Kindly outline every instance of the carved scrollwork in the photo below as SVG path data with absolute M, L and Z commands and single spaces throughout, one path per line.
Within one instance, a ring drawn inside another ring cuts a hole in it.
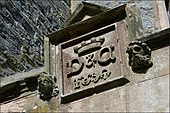
M 153 64 L 151 60 L 151 49 L 147 46 L 148 45 L 140 41 L 132 41 L 129 45 L 129 47 L 128 47 L 126 52 L 129 54 L 129 65 L 133 68 L 131 69 L 135 72 L 141 73 L 145 73 L 150 67 L 152 67 Z

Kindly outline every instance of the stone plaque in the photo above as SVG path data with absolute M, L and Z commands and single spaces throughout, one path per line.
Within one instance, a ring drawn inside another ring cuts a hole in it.
M 124 84 L 128 82 L 129 81 L 125 78 L 124 78 L 122 69 L 121 60 L 120 49 L 119 47 L 117 34 L 116 30 L 113 30 L 108 32 L 107 28 L 105 28 L 106 33 L 105 31 L 101 36 L 101 34 L 97 32 L 100 32 L 100 30 L 95 33 L 99 35 L 92 35 L 82 36 L 70 41 L 61 44 L 62 50 L 61 48 L 62 64 L 62 102 L 64 103 L 79 99 L 102 91 L 107 90 L 111 88 L 117 87 Z
M 124 51 L 125 46 L 121 47 L 124 43 L 123 41 L 126 36 L 125 24 L 123 21 L 126 16 L 126 12 L 125 10 L 126 4 L 123 4 L 113 9 L 100 10 L 103 9 L 102 7 L 90 4 L 83 4 L 72 14 L 66 23 L 69 26 L 65 26 L 57 31 L 47 35 L 51 44 L 56 45 L 57 49 L 56 54 L 56 70 L 56 74 L 58 78 L 60 91 L 61 103 L 67 103 L 76 100 L 113 88 L 123 85 L 129 81 L 125 77 L 123 73 L 123 67 L 124 65 L 122 59 L 124 59 L 122 51 Z M 87 13 L 91 15 L 92 17 L 85 20 L 80 21 Z M 119 20 L 123 22 L 123 28 L 118 26 Z M 93 17 L 91 13 L 95 15 Z

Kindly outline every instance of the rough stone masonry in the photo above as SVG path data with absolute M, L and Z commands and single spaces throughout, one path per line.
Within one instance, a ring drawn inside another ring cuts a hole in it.
M 44 35 L 55 30 L 59 28 L 59 27 L 67 18 L 70 14 L 70 1 L 68 0 L 58 1 L 60 0 L 0 0 L 0 55 L 0 77 L 3 77 L 13 75 L 20 72 L 25 72 L 37 67 L 43 66 L 44 58 L 44 45 L 43 41 Z

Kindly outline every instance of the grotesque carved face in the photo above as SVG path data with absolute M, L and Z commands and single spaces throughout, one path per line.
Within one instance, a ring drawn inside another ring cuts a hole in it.
M 151 61 L 151 49 L 144 43 L 140 41 L 132 41 L 129 45 L 129 47 L 128 47 L 126 52 L 129 54 L 129 64 L 132 68 L 132 70 L 138 72 L 136 71 L 145 70 L 151 67 L 154 64 Z
M 40 94 L 40 98 L 43 100 L 47 100 L 47 101 L 51 99 L 53 96 L 57 96 L 59 92 L 58 89 L 58 88 L 55 83 L 56 83 L 55 77 L 53 80 L 52 76 L 50 76 L 46 74 L 42 73 L 42 75 L 41 73 L 38 79 L 38 90 Z
M 39 85 L 38 90 L 40 93 L 40 98 L 44 100 L 45 100 L 51 97 L 53 89 L 53 85 L 52 78 L 50 76 L 46 76 L 40 75 L 40 77 L 38 79 L 38 87 Z

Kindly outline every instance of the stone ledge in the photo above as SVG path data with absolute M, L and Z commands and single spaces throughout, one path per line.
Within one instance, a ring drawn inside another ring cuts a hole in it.
M 0 83 L 0 88 L 1 88 L 7 85 L 14 83 L 18 81 L 21 81 L 27 78 L 32 77 L 36 77 L 36 76 L 44 71 L 44 67 L 39 68 L 33 69 L 27 72 L 19 73 L 12 76 L 7 77 L 3 78 L 1 78 L 0 82 L 1 84 Z
M 153 50 L 163 47 L 170 45 L 169 40 L 170 42 L 170 28 L 166 28 L 168 29 L 162 30 L 160 31 L 152 34 L 145 37 L 143 37 L 139 39 L 136 39 L 143 42 L 144 42 Z
M 28 72 L 25 72 L 21 73 L 8 77 L 5 78 L 0 81 L 1 82 L 0 91 L 0 102 L 2 102 L 18 97 L 22 97 L 23 95 L 21 94 L 28 92 L 33 92 L 37 90 L 37 85 L 38 83 L 37 78 L 40 76 L 38 75 L 44 71 L 44 68 L 42 67 L 40 68 L 34 69 Z

